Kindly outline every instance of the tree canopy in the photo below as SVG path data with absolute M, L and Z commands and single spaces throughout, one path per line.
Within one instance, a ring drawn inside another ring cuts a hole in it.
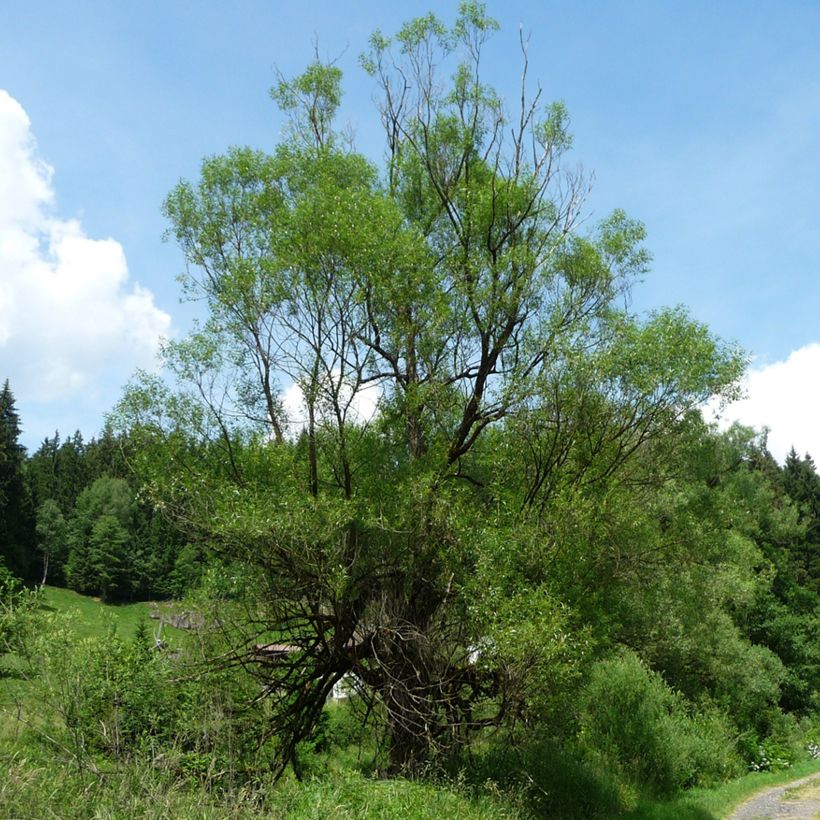
M 590 625 L 605 615 L 615 625 L 597 640 L 622 640 L 649 619 L 639 577 L 646 566 L 681 566 L 698 550 L 717 566 L 720 548 L 702 528 L 687 535 L 703 497 L 672 489 L 676 471 L 704 428 L 698 409 L 708 398 L 733 396 L 744 358 L 677 307 L 640 317 L 629 311 L 629 288 L 649 268 L 643 226 L 620 211 L 582 230 L 586 179 L 566 161 L 572 142 L 566 108 L 529 93 L 525 47 L 520 95 L 511 109 L 482 75 L 482 50 L 497 26 L 477 3 L 463 3 L 452 27 L 430 15 L 407 22 L 392 39 L 376 32 L 361 63 L 374 80 L 386 147 L 382 166 L 357 153 L 334 124 L 343 81 L 337 68 L 317 61 L 293 81 L 282 77 L 271 95 L 290 116 L 290 128 L 271 153 L 241 147 L 204 160 L 199 181 L 180 183 L 166 199 L 165 213 L 185 259 L 184 290 L 207 305 L 209 318 L 187 338 L 166 344 L 163 358 L 174 384 L 144 373 L 123 399 L 118 416 L 135 440 L 135 460 L 157 505 L 223 557 L 244 562 L 246 616 L 235 621 L 235 657 L 264 679 L 282 766 L 316 724 L 328 692 L 349 674 L 387 737 L 394 771 L 412 771 L 458 746 L 475 730 L 560 711 L 562 688 L 596 652 Z M 291 648 L 279 663 L 252 664 L 247 650 L 274 637 Z M 656 589 L 673 587 L 672 570 L 653 574 Z M 709 584 L 693 567 L 691 583 Z M 631 588 L 633 608 L 619 606 Z

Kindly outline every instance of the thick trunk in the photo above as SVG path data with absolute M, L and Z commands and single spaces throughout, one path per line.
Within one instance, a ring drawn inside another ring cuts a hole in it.
M 386 711 L 389 734 L 389 771 L 391 775 L 413 776 L 420 773 L 430 762 L 434 754 L 441 721 L 442 689 L 438 667 L 434 660 L 435 648 L 430 640 L 428 616 L 412 617 L 421 613 L 412 613 L 413 606 L 409 601 L 399 621 L 404 625 L 396 631 L 395 638 L 382 648 L 382 655 L 387 669 L 380 695 Z M 413 628 L 409 628 L 410 623 L 416 624 Z
M 425 453 L 426 449 L 424 439 L 423 429 L 417 414 L 413 413 L 408 415 L 407 424 L 408 450 L 413 458 L 421 458 Z
M 420 774 L 430 762 L 431 754 L 431 732 L 434 716 L 430 714 L 425 716 L 421 710 L 430 704 L 423 701 L 413 701 L 404 693 L 393 693 L 390 702 L 388 723 L 390 735 L 388 774 L 392 776 L 412 776 Z

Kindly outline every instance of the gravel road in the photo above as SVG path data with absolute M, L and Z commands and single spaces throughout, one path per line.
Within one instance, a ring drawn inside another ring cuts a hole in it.
M 729 816 L 728 820 L 817 820 L 820 816 L 820 772 L 781 786 L 769 789 L 756 795 L 740 806 Z

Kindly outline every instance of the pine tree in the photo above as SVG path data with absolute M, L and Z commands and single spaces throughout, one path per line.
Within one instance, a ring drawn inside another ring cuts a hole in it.
M 806 528 L 805 537 L 793 547 L 790 557 L 798 582 L 805 587 L 816 592 L 820 591 L 820 477 L 817 473 L 815 463 L 808 453 L 801 460 L 793 446 L 785 461 L 783 469 L 783 486 L 786 492 L 799 509 L 801 520 Z
M 24 578 L 29 578 L 34 565 L 35 533 L 35 517 L 28 489 L 24 481 L 23 468 L 25 457 L 25 448 L 19 443 L 20 421 L 8 380 L 6 380 L 0 395 L 0 556 L 14 573 Z
M 59 432 L 55 432 L 54 437 L 45 439 L 37 450 L 28 460 L 27 473 L 28 484 L 36 507 L 40 506 L 50 498 L 57 502 L 64 516 L 70 516 L 74 508 L 78 496 L 99 474 L 90 474 L 85 442 L 78 431 L 62 441 Z
M 39 508 L 46 500 L 57 500 L 59 496 L 57 485 L 57 455 L 60 445 L 60 433 L 56 431 L 53 438 L 46 437 L 34 453 L 28 457 L 26 472 L 26 478 L 35 508 Z M 65 510 L 61 511 L 65 514 Z

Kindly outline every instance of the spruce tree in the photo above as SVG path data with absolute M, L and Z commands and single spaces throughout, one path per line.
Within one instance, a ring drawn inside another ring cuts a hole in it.
M 11 571 L 21 577 L 29 578 L 33 567 L 35 542 L 35 518 L 30 496 L 23 475 L 25 448 L 19 443 L 20 421 L 8 380 L 6 380 L 0 393 L 0 556 Z
M 783 469 L 783 486 L 787 494 L 797 506 L 800 512 L 801 521 L 806 528 L 805 537 L 793 546 L 790 557 L 792 566 L 796 579 L 801 585 L 815 593 L 820 592 L 820 479 L 814 462 L 808 452 L 801 460 L 793 446 L 785 461 Z

